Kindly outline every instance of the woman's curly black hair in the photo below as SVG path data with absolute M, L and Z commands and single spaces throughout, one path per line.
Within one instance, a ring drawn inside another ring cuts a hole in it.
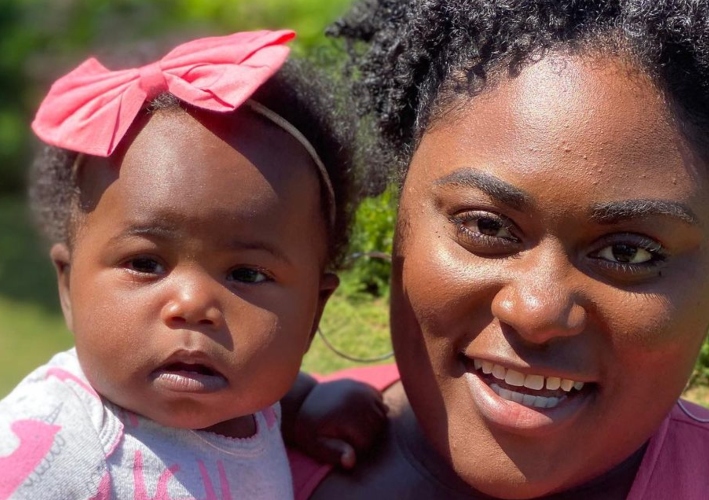
M 329 28 L 329 35 L 345 39 L 349 57 L 349 66 L 359 113 L 374 124 L 376 141 L 371 157 L 384 159 L 375 168 L 404 172 L 422 134 L 436 119 L 462 97 L 473 97 L 498 75 L 514 76 L 522 68 L 552 51 L 578 53 L 610 51 L 628 58 L 639 69 L 648 75 L 665 95 L 688 138 L 705 161 L 709 158 L 707 142 L 709 118 L 709 2 L 701 0 L 361 0 L 347 15 Z
M 304 135 L 313 146 L 328 172 L 335 195 L 335 223 L 328 234 L 329 266 L 335 269 L 341 263 L 346 251 L 354 209 L 361 190 L 355 170 L 354 112 L 347 98 L 335 90 L 333 81 L 314 66 L 301 60 L 290 60 L 272 78 L 259 88 L 252 98 L 283 117 Z M 75 169 L 76 153 L 47 145 L 37 155 L 31 169 L 29 187 L 30 204 L 39 228 L 50 241 L 71 244 L 81 209 Z M 186 105 L 170 94 L 163 94 L 150 103 L 145 112 L 151 112 Z M 329 214 L 328 198 L 322 186 L 323 214 Z

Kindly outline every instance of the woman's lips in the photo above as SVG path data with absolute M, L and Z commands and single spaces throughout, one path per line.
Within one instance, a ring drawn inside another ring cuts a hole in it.
M 180 361 L 174 361 L 164 364 L 152 373 L 152 381 L 162 388 L 175 392 L 200 393 L 209 393 L 221 390 L 228 386 L 228 381 L 221 373 L 204 363 Z
M 578 381 L 573 379 L 535 374 L 524 374 L 516 370 L 485 360 L 473 359 L 471 364 L 469 357 L 465 364 L 470 368 L 465 375 L 475 403 L 481 414 L 485 419 L 498 426 L 526 433 L 538 431 L 550 431 L 567 422 L 571 421 L 592 398 L 597 390 L 597 384 Z

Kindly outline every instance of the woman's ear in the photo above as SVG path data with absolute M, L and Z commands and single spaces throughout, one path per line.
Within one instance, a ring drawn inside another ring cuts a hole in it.
M 335 273 L 325 272 L 321 278 L 317 309 L 307 346 L 306 347 L 306 351 L 308 350 L 318 328 L 323 312 L 328 300 L 338 287 L 340 282 L 338 277 Z
M 50 257 L 55 268 L 57 275 L 58 288 L 60 303 L 68 330 L 73 331 L 72 311 L 71 307 L 70 286 L 70 273 L 71 251 L 65 243 L 57 243 L 52 246 L 50 250 Z

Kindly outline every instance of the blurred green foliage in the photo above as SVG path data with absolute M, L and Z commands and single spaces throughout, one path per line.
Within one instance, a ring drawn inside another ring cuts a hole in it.
M 704 386 L 709 386 L 709 338 L 706 338 L 703 344 L 691 378 L 689 386 L 691 387 Z
M 395 187 L 390 187 L 377 197 L 367 198 L 360 205 L 355 215 L 355 222 L 351 240 L 351 254 L 345 266 L 348 270 L 347 279 L 343 279 L 341 286 L 353 300 L 361 293 L 376 297 L 388 297 L 389 285 L 389 278 L 391 270 L 390 258 L 392 251 L 394 223 L 396 215 L 397 193 Z
M 337 18 L 350 5 L 348 0 L 118 0 L 0 0 L 0 145 L 0 196 L 23 191 L 26 172 L 34 142 L 28 127 L 37 105 L 54 80 L 91 55 L 104 56 L 109 64 L 120 53 L 140 54 L 159 55 L 175 44 L 197 36 L 226 34 L 237 30 L 290 27 L 297 31 L 298 37 L 293 47 L 299 55 L 312 55 L 314 48 L 327 46 L 322 33 L 325 26 Z

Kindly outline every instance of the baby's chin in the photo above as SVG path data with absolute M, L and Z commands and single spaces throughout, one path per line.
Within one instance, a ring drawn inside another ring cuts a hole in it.
M 233 404 L 238 398 L 231 396 L 213 394 L 200 396 L 190 395 L 176 396 L 172 393 L 165 395 L 158 390 L 150 391 L 139 398 L 135 397 L 133 390 L 96 387 L 97 392 L 105 399 L 129 412 L 150 420 L 166 427 L 195 430 L 210 430 L 224 435 L 237 434 L 243 434 L 243 428 L 253 427 L 253 414 L 246 409 L 235 408 Z M 235 429 L 229 433 L 229 429 Z

